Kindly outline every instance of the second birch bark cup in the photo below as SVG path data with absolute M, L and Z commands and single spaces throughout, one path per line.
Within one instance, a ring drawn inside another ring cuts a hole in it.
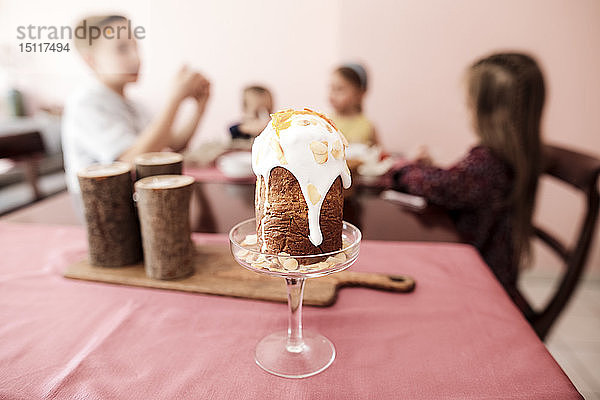
M 149 176 L 162 175 L 181 175 L 183 167 L 183 157 L 181 154 L 170 152 L 152 152 L 139 155 L 134 160 L 136 168 L 136 180 L 139 180 Z
M 141 228 L 145 270 L 148 277 L 155 279 L 175 279 L 184 277 L 193 273 L 193 249 L 189 217 L 190 199 L 195 181 L 193 177 L 182 175 L 160 175 L 143 178 L 135 183 L 135 193 L 134 197 L 137 204 Z

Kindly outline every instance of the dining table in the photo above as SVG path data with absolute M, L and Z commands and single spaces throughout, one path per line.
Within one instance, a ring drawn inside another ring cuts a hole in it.
M 416 211 L 395 203 L 385 200 L 380 196 L 385 186 L 377 183 L 357 184 L 356 190 L 344 202 L 344 219 L 360 228 L 364 238 L 378 240 L 462 242 L 462 238 L 457 232 L 452 221 L 444 211 L 435 207 L 428 207 L 423 210 Z M 209 233 L 227 233 L 237 222 L 254 217 L 255 178 L 230 179 L 214 167 L 186 167 L 183 172 L 196 179 L 194 195 L 191 201 L 192 230 L 196 232 Z M 84 226 L 84 219 L 73 196 L 65 191 L 6 215 L 0 217 L 0 221 Z
M 353 271 L 410 275 L 417 284 L 411 293 L 396 293 L 363 288 L 342 288 L 332 307 L 304 307 L 304 325 L 328 337 L 336 345 L 336 359 L 327 370 L 305 379 L 281 379 L 262 370 L 254 363 L 254 350 L 258 341 L 267 334 L 286 326 L 286 305 L 281 303 L 67 279 L 62 275 L 70 265 L 86 257 L 88 247 L 84 223 L 73 208 L 69 194 L 62 193 L 0 218 L 0 399 L 408 399 L 581 399 L 578 392 L 505 292 L 475 248 L 462 240 L 444 211 L 431 207 L 416 213 L 380 198 L 381 188 L 361 185 L 344 205 L 345 218 L 359 227 L 364 236 Z M 253 216 L 253 182 L 227 180 L 213 171 L 186 170 L 197 179 L 199 218 L 192 240 L 196 243 L 228 247 L 227 232 L 235 223 Z

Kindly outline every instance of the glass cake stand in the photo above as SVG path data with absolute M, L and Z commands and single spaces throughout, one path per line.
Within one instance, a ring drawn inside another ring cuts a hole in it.
M 276 277 L 284 278 L 286 282 L 289 314 L 287 330 L 273 333 L 262 339 L 256 347 L 255 358 L 257 364 L 269 373 L 286 378 L 300 378 L 312 376 L 324 370 L 331 365 L 335 357 L 335 347 L 325 336 L 309 331 L 303 331 L 302 320 L 302 306 L 304 286 L 307 278 L 315 278 L 341 271 L 351 266 L 357 260 L 361 239 L 361 231 L 350 223 L 344 222 L 342 230 L 343 248 L 334 252 L 303 256 L 291 256 L 284 253 L 277 255 L 260 252 L 257 243 L 255 219 L 249 219 L 238 224 L 232 228 L 229 234 L 231 250 L 236 261 L 242 266 L 252 271 Z

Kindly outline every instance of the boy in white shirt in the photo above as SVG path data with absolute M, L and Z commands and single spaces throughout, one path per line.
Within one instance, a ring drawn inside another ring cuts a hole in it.
M 137 155 L 147 152 L 160 151 L 166 148 L 179 151 L 186 147 L 203 115 L 209 94 L 210 84 L 202 75 L 185 67 L 181 68 L 176 77 L 171 92 L 166 96 L 166 105 L 152 118 L 125 96 L 125 86 L 137 81 L 140 61 L 135 38 L 122 31 L 128 27 L 128 20 L 122 16 L 101 16 L 87 18 L 77 25 L 82 27 L 85 20 L 87 27 L 93 27 L 113 33 L 112 37 L 102 36 L 96 39 L 75 39 L 75 46 L 85 61 L 92 70 L 97 81 L 84 87 L 70 97 L 66 104 L 63 117 L 62 141 L 68 190 L 77 195 L 80 191 L 76 174 L 80 169 L 95 163 L 108 163 L 118 160 L 131 162 Z M 195 112 L 180 131 L 174 131 L 173 124 L 179 107 L 185 98 L 193 98 L 196 103 Z

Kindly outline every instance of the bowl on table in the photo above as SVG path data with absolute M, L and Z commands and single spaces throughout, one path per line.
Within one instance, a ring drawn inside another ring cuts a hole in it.
M 216 162 L 217 169 L 227 177 L 233 179 L 245 179 L 253 176 L 252 166 L 251 153 L 246 151 L 235 151 L 223 155 L 218 158 Z

